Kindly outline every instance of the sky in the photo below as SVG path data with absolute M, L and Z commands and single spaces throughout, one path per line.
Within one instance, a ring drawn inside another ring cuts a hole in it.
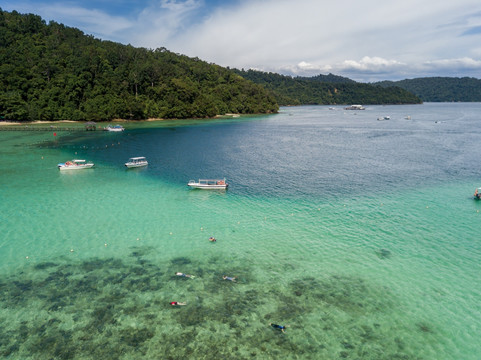
M 153 49 L 164 47 L 171 51 L 230 68 L 251 69 L 294 76 L 312 76 L 331 73 L 362 82 L 372 82 L 384 80 L 398 80 L 432 76 L 469 77 L 481 78 L 481 0 L 475 0 L 267 0 L 9 0 L 0 0 L 2 10 L 40 15 L 46 22 L 52 21 L 76 28 L 99 39 Z

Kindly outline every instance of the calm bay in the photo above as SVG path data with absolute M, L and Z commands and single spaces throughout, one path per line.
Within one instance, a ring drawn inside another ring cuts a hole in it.
M 125 123 L 126 132 L 0 132 L 0 234 L 0 356 L 13 359 L 123 358 L 180 358 L 395 359 L 477 359 L 481 350 L 480 285 L 481 243 L 479 239 L 481 201 L 473 200 L 474 189 L 481 186 L 480 103 L 429 103 L 421 105 L 371 106 L 360 112 L 322 106 L 282 107 L 279 114 L 208 120 L 189 120 Z M 230 185 L 227 191 L 190 190 L 186 185 L 190 179 L 225 177 Z M 57 163 L 76 158 L 92 160 L 96 167 L 76 172 L 59 172 Z M 146 168 L 126 170 L 124 163 L 132 156 L 146 156 L 150 163 Z M 289 325 L 285 333 L 273 329 L 268 323 Z M 223 281 L 222 275 L 237 276 L 237 282 Z M 196 275 L 194 279 L 177 277 L 176 272 Z M 187 302 L 186 306 L 172 307 L 170 301 Z M 387 115 L 391 120 L 377 121 Z

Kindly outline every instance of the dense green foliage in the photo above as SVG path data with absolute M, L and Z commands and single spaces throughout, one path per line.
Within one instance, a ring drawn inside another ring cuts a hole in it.
M 297 79 L 307 80 L 320 82 L 333 83 L 355 83 L 357 82 L 351 79 L 330 73 L 328 75 L 324 75 L 320 74 L 316 76 L 310 77 L 297 77 Z
M 465 77 L 461 78 L 451 77 L 424 77 L 426 78 L 407 79 L 395 82 L 389 81 L 380 82 L 375 84 L 382 86 L 398 86 L 411 92 L 420 97 L 423 101 L 432 102 L 481 102 L 481 79 Z
M 418 97 L 405 90 L 395 86 L 384 88 L 380 86 L 375 86 L 370 84 L 358 83 L 352 80 L 331 74 L 308 78 L 303 78 L 299 77 L 295 78 L 288 76 L 251 70 L 246 71 L 242 70 L 236 70 L 236 72 L 245 78 L 263 86 L 272 91 L 280 105 L 322 104 L 397 104 L 418 103 L 422 102 Z
M 78 30 L 53 22 L 46 24 L 38 15 L 13 13 L 0 10 L 0 117 L 4 119 L 21 120 L 109 120 L 117 118 L 129 119 L 210 117 L 227 113 L 263 113 L 276 112 L 278 108 L 275 98 L 262 87 L 244 79 L 230 70 L 197 59 L 172 53 L 164 48 L 149 50 L 96 39 Z

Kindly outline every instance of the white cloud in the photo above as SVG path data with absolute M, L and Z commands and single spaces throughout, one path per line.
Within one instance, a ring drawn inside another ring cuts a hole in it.
M 196 0 L 187 0 L 183 1 L 173 0 L 162 0 L 153 3 L 139 14 L 136 20 L 135 28 L 123 33 L 122 38 L 131 38 L 130 42 L 135 45 L 150 48 L 155 48 L 165 46 L 189 26 L 192 19 L 196 12 L 202 5 L 202 1 Z
M 85 32 L 101 38 L 149 48 L 165 47 L 170 50 L 229 67 L 250 68 L 296 75 L 313 75 L 330 72 L 363 81 L 368 81 L 382 77 L 389 79 L 437 74 L 463 74 L 480 77 L 481 43 L 478 31 L 481 27 L 481 3 L 477 0 L 427 0 L 421 3 L 417 0 L 406 0 L 397 2 L 381 0 L 338 0 L 329 4 L 315 0 L 262 0 L 226 1 L 209 10 L 207 0 L 155 0 L 149 1 L 131 1 L 132 4 L 144 4 L 144 8 L 138 8 L 122 16 L 110 15 L 106 6 L 103 11 L 83 8 L 84 2 L 49 4 L 34 3 L 28 11 L 70 26 L 78 27 Z
M 455 3 L 445 0 L 421 3 L 413 0 L 395 3 L 376 0 L 368 0 L 361 3 L 352 1 L 340 0 L 327 6 L 314 0 L 299 0 L 295 3 L 287 0 L 267 0 L 262 2 L 252 1 L 241 2 L 238 7 L 222 8 L 211 14 L 209 18 L 172 39 L 167 39 L 167 48 L 225 66 L 263 69 L 267 71 L 279 71 L 292 74 L 310 74 L 329 71 L 361 75 L 366 72 L 366 79 L 376 73 L 391 77 L 390 72 L 409 73 L 410 68 L 416 69 L 425 62 L 461 56 L 475 58 L 478 46 L 473 36 L 462 40 L 458 39 L 468 26 L 473 26 L 473 12 L 481 7 L 480 1 L 464 0 Z
M 337 68 L 340 70 L 360 70 L 370 72 L 376 72 L 389 70 L 392 71 L 398 68 L 403 67 L 407 64 L 405 64 L 396 60 L 390 60 L 384 59 L 380 57 L 374 57 L 364 56 L 360 61 L 350 60 L 346 60 Z
M 462 58 L 452 59 L 446 59 L 430 61 L 424 62 L 424 66 L 433 68 L 442 69 L 458 68 L 473 69 L 481 69 L 481 60 L 477 60 L 467 57 Z

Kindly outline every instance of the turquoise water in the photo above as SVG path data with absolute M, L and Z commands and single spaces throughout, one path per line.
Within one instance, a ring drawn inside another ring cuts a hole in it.
M 15 359 L 154 358 L 183 358 L 394 359 L 478 359 L 481 330 L 479 277 L 481 250 L 479 235 L 481 203 L 471 199 L 475 188 L 481 185 L 479 162 L 480 104 L 428 104 L 412 106 L 372 106 L 363 111 L 330 110 L 322 106 L 284 108 L 276 115 L 202 121 L 127 123 L 125 133 L 0 132 L 0 232 L 0 357 Z M 192 178 L 225 176 L 231 185 L 226 193 L 189 190 L 185 184 Z M 59 173 L 56 164 L 76 157 L 94 161 L 96 168 L 75 173 Z M 147 156 L 148 168 L 126 170 L 122 165 L 130 156 Z M 290 325 L 284 334 L 269 327 L 269 323 Z M 174 276 L 177 271 L 195 275 L 194 280 Z M 221 280 L 223 275 L 237 276 L 237 283 Z M 170 301 L 186 302 L 187 306 L 171 307 Z M 375 120 L 384 115 L 392 116 L 390 121 Z M 217 238 L 216 244 L 208 241 L 210 235 Z

